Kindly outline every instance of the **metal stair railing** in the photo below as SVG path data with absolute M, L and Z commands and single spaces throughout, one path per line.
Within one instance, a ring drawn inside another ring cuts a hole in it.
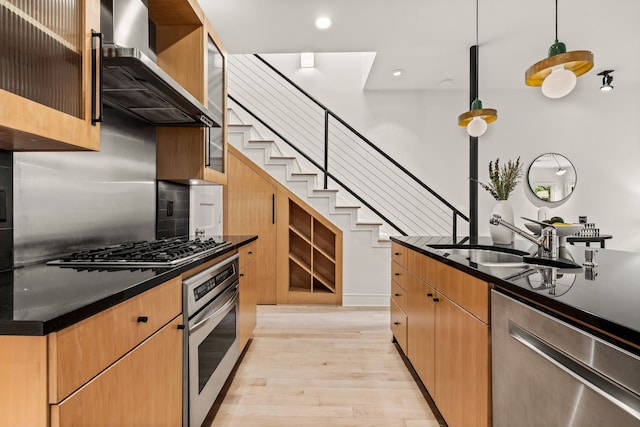
M 323 174 L 323 187 L 327 189 L 331 181 L 346 191 L 391 227 L 403 235 L 451 235 L 457 240 L 458 218 L 469 223 L 469 218 L 413 174 L 342 119 L 258 55 L 231 55 L 228 70 L 229 98 L 240 107 L 299 154 Z

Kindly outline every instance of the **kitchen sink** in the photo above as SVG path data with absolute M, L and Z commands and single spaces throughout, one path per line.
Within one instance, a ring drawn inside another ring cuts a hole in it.
M 441 250 L 448 254 L 462 257 L 467 259 L 471 262 L 488 267 L 528 267 L 527 263 L 523 260 L 523 256 L 528 256 L 528 252 L 519 251 L 508 248 L 478 247 L 474 247 L 464 246 L 466 247 L 456 246 L 432 245 L 428 247 Z

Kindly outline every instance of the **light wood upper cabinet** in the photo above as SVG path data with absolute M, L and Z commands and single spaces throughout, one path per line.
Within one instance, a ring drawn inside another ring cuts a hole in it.
M 223 124 L 219 127 L 207 128 L 190 128 L 158 127 L 156 131 L 157 153 L 156 168 L 157 180 L 167 180 L 187 184 L 227 184 L 227 132 L 226 128 L 227 102 L 227 52 L 208 20 L 202 14 L 201 23 L 192 23 L 188 20 L 181 24 L 156 24 L 158 36 L 158 64 L 179 83 L 211 111 L 216 121 Z M 151 3 L 150 14 L 154 16 Z
M 0 68 L 0 149 L 19 151 L 59 151 L 98 150 L 100 146 L 100 125 L 92 122 L 93 115 L 98 115 L 99 78 L 99 62 L 101 58 L 97 40 L 92 38 L 92 30 L 100 31 L 100 0 L 85 0 L 74 2 L 22 2 L 0 0 L 0 56 L 4 59 Z

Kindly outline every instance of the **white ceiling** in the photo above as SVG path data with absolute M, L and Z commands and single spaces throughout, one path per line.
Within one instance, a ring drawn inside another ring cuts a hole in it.
M 295 53 L 304 51 L 323 52 L 377 52 L 365 89 L 394 90 L 422 89 L 427 90 L 469 89 L 469 48 L 476 42 L 476 0 L 199 0 L 229 53 Z M 480 89 L 511 89 L 524 88 L 524 73 L 529 66 L 546 57 L 548 48 L 554 41 L 555 23 L 554 0 L 527 1 L 519 0 L 479 0 Z M 602 78 L 596 74 L 605 69 L 615 69 L 613 85 L 619 89 L 640 86 L 640 0 L 559 0 L 559 39 L 566 44 L 568 50 L 589 50 L 594 53 L 595 67 L 578 81 L 598 86 Z M 334 23 L 330 29 L 322 31 L 315 28 L 314 21 L 320 15 L 329 16 Z M 398 67 L 407 71 L 402 78 L 393 78 L 390 72 Z M 451 79 L 453 84 L 441 85 L 444 79 Z

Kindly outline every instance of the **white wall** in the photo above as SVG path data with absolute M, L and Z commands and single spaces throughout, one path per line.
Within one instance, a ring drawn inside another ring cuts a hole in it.
M 539 206 L 550 206 L 554 215 L 562 216 L 566 221 L 577 222 L 578 216 L 585 215 L 605 234 L 611 234 L 615 237 L 606 244 L 608 248 L 640 252 L 640 150 L 638 87 L 624 87 L 624 82 L 618 82 L 613 93 L 599 92 L 600 78 L 592 71 L 579 79 L 576 89 L 565 98 L 553 100 L 545 98 L 537 88 L 524 87 L 515 91 L 481 90 L 480 94 L 485 106 L 498 109 L 499 118 L 479 141 L 479 176 L 482 181 L 488 181 L 488 162 L 498 157 L 503 161 L 520 156 L 525 172 L 532 161 L 543 152 L 557 152 L 572 160 L 577 172 L 577 184 L 574 194 L 565 202 L 546 204 L 534 198 L 527 186 L 525 176 L 511 198 L 517 225 L 522 226 L 520 216 L 535 217 Z M 425 91 L 362 91 L 358 85 L 362 75 L 363 61 L 327 55 L 316 70 L 299 70 L 297 54 L 280 55 L 264 55 L 268 60 L 415 174 L 438 191 L 449 201 L 464 212 L 468 212 L 468 138 L 464 129 L 457 126 L 457 116 L 468 109 L 468 92 L 459 90 Z M 479 234 L 488 235 L 488 216 L 495 202 L 488 193 L 479 189 Z

